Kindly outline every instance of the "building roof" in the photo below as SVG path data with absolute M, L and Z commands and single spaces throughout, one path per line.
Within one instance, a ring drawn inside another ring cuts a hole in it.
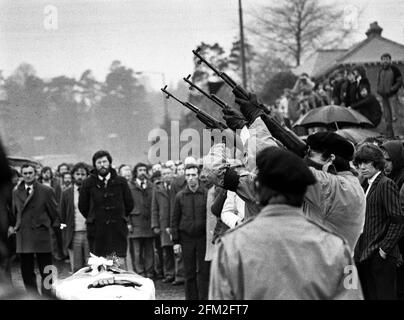
M 317 78 L 327 74 L 338 66 L 356 64 L 380 63 L 380 58 L 382 54 L 387 52 L 391 54 L 393 61 L 397 63 L 403 63 L 404 51 L 404 45 L 385 38 L 381 35 L 383 30 L 376 22 L 372 22 L 366 33 L 367 38 L 364 40 L 356 44 L 347 50 L 318 50 L 312 55 L 300 66 L 293 70 L 296 74 L 300 74 L 305 71 L 309 76 Z
M 342 49 L 328 50 L 321 49 L 316 51 L 311 55 L 307 59 L 304 63 L 298 67 L 293 69 L 293 72 L 298 75 L 303 73 L 307 73 L 311 77 L 316 77 L 321 75 L 322 71 L 328 69 L 328 67 L 336 61 L 338 57 L 348 51 L 346 49 Z

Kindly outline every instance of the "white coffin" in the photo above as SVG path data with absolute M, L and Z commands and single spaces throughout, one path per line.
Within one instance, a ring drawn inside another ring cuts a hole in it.
M 155 288 L 154 283 L 151 279 L 145 278 L 135 273 L 124 271 L 118 274 L 111 271 L 104 270 L 94 275 L 90 271 L 89 273 L 90 268 L 86 267 L 81 269 L 71 276 L 65 279 L 55 281 L 53 285 L 53 291 L 57 298 L 65 300 L 155 300 Z M 117 280 L 125 280 L 134 281 L 141 284 L 141 287 L 127 287 L 115 284 L 99 288 L 88 288 L 88 286 L 101 279 L 109 279 L 113 277 Z

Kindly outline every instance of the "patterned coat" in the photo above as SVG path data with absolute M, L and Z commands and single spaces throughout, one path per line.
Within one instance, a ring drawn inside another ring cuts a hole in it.
M 396 185 L 392 180 L 388 178 L 381 172 L 373 182 L 366 198 L 366 217 L 363 232 L 355 249 L 355 259 L 361 262 L 371 257 L 373 253 L 378 252 L 379 248 L 389 255 L 397 259 L 399 258 L 398 240 L 404 235 L 404 215 L 401 206 L 398 189 Z M 365 180 L 364 184 L 368 183 Z

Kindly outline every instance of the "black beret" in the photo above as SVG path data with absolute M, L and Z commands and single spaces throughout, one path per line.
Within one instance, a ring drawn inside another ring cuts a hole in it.
M 292 152 L 276 147 L 270 147 L 261 151 L 257 156 L 258 179 L 260 183 L 274 190 L 281 192 L 295 194 L 303 194 L 309 185 L 316 183 L 316 179 L 308 167 L 303 160 Z
M 337 155 L 349 161 L 353 159 L 353 157 L 355 150 L 354 145 L 345 138 L 333 132 L 319 132 L 308 136 L 307 140 L 307 144 L 314 150 L 318 151 L 323 152 L 327 151 L 332 154 Z

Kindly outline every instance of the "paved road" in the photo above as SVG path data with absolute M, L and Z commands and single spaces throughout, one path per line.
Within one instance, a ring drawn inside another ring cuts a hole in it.
M 161 300 L 185 300 L 184 285 L 178 286 L 174 286 L 170 284 L 165 284 L 160 279 L 155 282 L 156 295 L 156 299 Z M 16 261 L 12 265 L 12 281 L 14 286 L 20 289 L 24 288 L 19 265 Z M 69 264 L 64 262 L 56 263 L 58 270 L 58 278 L 63 279 L 71 275 L 69 271 Z M 39 282 L 39 273 L 36 269 L 37 276 Z M 129 265 L 129 271 L 131 268 Z

